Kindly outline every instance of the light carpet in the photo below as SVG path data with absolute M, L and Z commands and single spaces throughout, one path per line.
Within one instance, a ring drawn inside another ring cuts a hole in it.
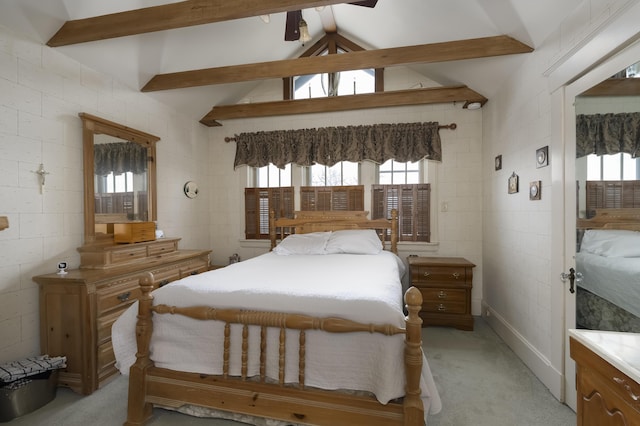
M 480 317 L 475 317 L 475 330 L 471 332 L 442 327 L 423 328 L 424 349 L 442 398 L 443 408 L 440 413 L 429 417 L 427 426 L 567 426 L 576 424 L 576 417 L 573 411 L 556 400 L 545 387 Z M 110 426 L 122 425 L 126 419 L 127 379 L 120 377 L 91 395 L 83 397 L 61 387 L 55 399 L 44 407 L 6 423 L 9 426 Z M 148 425 L 184 425 L 241 426 L 241 423 L 226 420 L 197 418 L 161 409 L 154 409 L 154 416 Z

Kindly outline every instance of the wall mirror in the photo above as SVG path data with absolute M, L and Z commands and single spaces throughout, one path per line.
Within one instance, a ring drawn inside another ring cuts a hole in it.
M 576 97 L 575 101 L 576 123 L 576 164 L 577 224 L 576 271 L 577 275 L 576 296 L 576 327 L 581 328 L 630 332 L 640 332 L 640 249 L 640 170 L 639 141 L 637 137 L 640 127 L 640 63 L 634 63 Z
M 155 144 L 160 138 L 156 136 L 137 130 L 85 113 L 79 113 L 83 123 L 84 198 L 85 243 L 112 238 L 113 223 L 120 223 L 138 221 L 157 221 Z

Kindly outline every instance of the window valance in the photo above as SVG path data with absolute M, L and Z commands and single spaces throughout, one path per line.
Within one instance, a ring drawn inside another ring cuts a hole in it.
M 117 175 L 127 172 L 131 172 L 134 174 L 140 174 L 146 172 L 147 168 L 147 148 L 140 144 L 132 142 L 116 142 L 112 143 L 102 143 L 94 145 L 94 155 L 95 175 L 105 176 L 112 172 Z
M 580 115 L 576 117 L 576 158 L 592 154 L 601 155 L 623 153 L 629 153 L 633 159 L 640 156 L 640 113 L 608 113 L 606 114 Z
M 438 161 L 442 160 L 441 142 L 439 132 L 439 124 L 435 122 L 418 123 L 381 124 L 324 128 L 243 133 L 235 136 L 237 146 L 234 168 L 243 165 L 254 167 L 263 167 L 271 163 L 280 168 L 284 168 L 286 164 L 292 163 L 302 166 L 317 164 L 332 166 L 341 161 L 359 162 L 367 159 L 380 164 L 390 159 L 394 159 L 399 162 L 418 161 L 424 158 Z

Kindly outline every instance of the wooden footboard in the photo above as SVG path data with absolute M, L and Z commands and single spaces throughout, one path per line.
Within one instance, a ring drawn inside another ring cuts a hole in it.
M 141 425 L 151 418 L 153 403 L 176 408 L 186 404 L 303 424 L 341 426 L 364 425 L 375 426 L 389 425 L 422 426 L 424 422 L 424 409 L 421 397 L 420 382 L 422 367 L 421 319 L 418 314 L 422 303 L 420 291 L 413 287 L 406 292 L 405 299 L 408 311 L 405 329 L 387 325 L 364 324 L 338 318 L 319 318 L 305 315 L 202 307 L 179 308 L 163 305 L 153 306 L 153 276 L 149 273 L 140 280 L 142 295 L 139 300 L 139 311 L 136 333 L 138 349 L 136 362 L 130 369 L 127 425 Z M 305 330 L 321 330 L 332 333 L 367 332 L 388 335 L 405 334 L 404 360 L 406 376 L 405 396 L 398 401 L 382 405 L 373 396 L 315 389 L 305 387 Z M 155 367 L 149 356 L 149 347 L 152 331 L 152 318 L 153 314 L 179 314 L 202 320 L 216 320 L 225 322 L 223 375 L 209 375 L 174 371 Z M 265 376 L 266 327 L 280 328 L 279 351 L 279 383 L 269 383 Z M 298 384 L 294 386 L 284 383 L 286 330 L 298 330 L 299 361 L 298 370 Z M 260 377 L 247 378 L 247 341 L 248 327 L 253 325 L 261 328 Z M 242 377 L 230 376 L 229 370 L 230 324 L 242 324 Z

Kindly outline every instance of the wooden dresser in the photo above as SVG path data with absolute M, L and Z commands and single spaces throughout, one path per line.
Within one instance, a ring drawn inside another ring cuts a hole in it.
M 417 287 L 422 292 L 423 302 L 420 315 L 423 320 L 423 326 L 435 325 L 442 326 L 450 326 L 465 330 L 473 330 L 473 318 L 471 314 L 471 295 L 473 274 L 472 270 L 475 265 L 464 258 L 454 257 L 423 257 L 409 256 L 408 261 L 410 272 L 410 285 Z
M 570 330 L 570 355 L 576 361 L 577 381 L 577 426 L 640 426 L 640 334 L 589 330 Z
M 178 250 L 178 238 L 164 238 L 156 241 L 131 244 L 97 244 L 84 246 L 78 249 L 81 256 L 81 267 L 64 275 L 55 273 L 32 277 L 40 286 L 40 330 L 41 352 L 53 356 L 67 356 L 67 368 L 60 371 L 59 384 L 82 394 L 90 394 L 118 374 L 111 342 L 111 326 L 127 307 L 135 302 L 140 295 L 138 277 L 145 272 L 152 272 L 158 287 L 175 280 L 209 270 L 209 250 Z

